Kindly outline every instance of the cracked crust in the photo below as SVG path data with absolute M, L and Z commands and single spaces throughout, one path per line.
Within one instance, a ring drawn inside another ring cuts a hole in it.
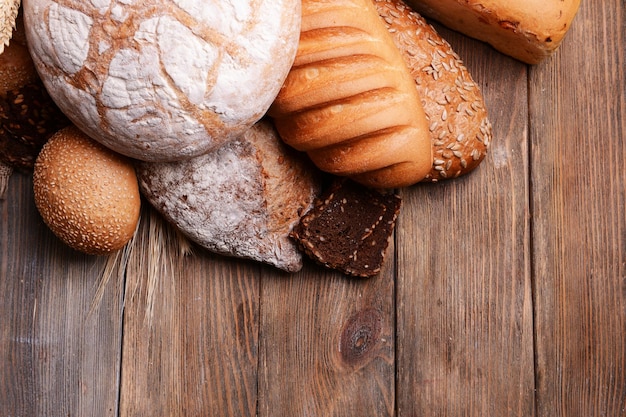
M 300 4 L 298 0 L 160 0 L 147 2 L 135 1 L 130 2 L 57 0 L 30 0 L 24 3 L 24 19 L 30 49 L 37 68 L 50 94 L 67 116 L 88 135 L 121 154 L 145 161 L 172 161 L 198 156 L 237 137 L 262 117 L 278 92 L 291 66 L 297 45 L 300 25 Z

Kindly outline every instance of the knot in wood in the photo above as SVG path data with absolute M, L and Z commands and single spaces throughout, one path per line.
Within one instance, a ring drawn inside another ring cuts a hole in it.
M 358 312 L 351 317 L 346 324 L 342 332 L 340 344 L 340 349 L 342 360 L 349 365 L 356 365 L 365 361 L 375 352 L 380 338 L 382 317 L 380 312 L 375 309 L 367 309 Z

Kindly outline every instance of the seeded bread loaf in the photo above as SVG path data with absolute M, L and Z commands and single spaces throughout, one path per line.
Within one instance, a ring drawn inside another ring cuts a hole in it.
M 496 49 L 519 60 L 531 64 L 536 64 L 551 54 L 559 47 L 579 8 L 580 0 L 408 0 L 409 5 L 425 16 L 430 17 L 455 30 L 490 44 Z
M 401 51 L 415 81 L 429 125 L 434 157 L 432 169 L 423 181 L 433 182 L 457 177 L 469 173 L 479 165 L 486 155 L 492 136 L 492 128 L 481 91 L 462 61 L 447 41 L 440 36 L 433 27 L 401 0 L 374 0 L 377 10 L 387 27 L 397 48 Z
M 286 143 L 301 151 L 306 151 L 315 164 L 324 171 L 337 175 L 346 176 L 371 187 L 382 188 L 406 186 L 420 181 L 429 173 L 432 162 L 432 147 L 423 108 L 410 73 L 377 12 L 371 0 L 303 0 L 302 5 L 302 31 L 294 64 L 269 113 L 274 119 L 281 137 Z

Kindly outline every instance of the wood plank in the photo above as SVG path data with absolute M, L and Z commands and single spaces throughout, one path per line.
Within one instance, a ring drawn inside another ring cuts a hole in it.
M 162 416 L 256 416 L 258 344 L 259 266 L 250 262 L 244 262 L 211 255 L 197 246 L 192 255 L 182 256 L 172 227 L 163 227 L 163 221 L 150 209 L 144 209 L 140 231 L 129 261 L 125 300 L 122 382 L 120 398 L 121 417 Z
M 438 30 L 464 60 L 474 79 L 481 86 L 494 130 L 494 136 L 488 156 L 478 169 L 468 176 L 430 186 L 417 186 L 404 191 L 405 205 L 398 221 L 397 346 L 398 377 L 397 390 L 398 416 L 531 416 L 534 409 L 533 340 L 529 245 L 527 106 L 527 67 L 494 51 L 483 44 L 437 26 Z
M 58 241 L 42 222 L 33 204 L 31 178 L 25 175 L 14 175 L 10 182 L 7 200 L 0 202 L 2 224 L 0 230 L 0 315 L 3 319 L 0 332 L 0 409 L 3 416 L 32 417 L 58 415 L 82 415 L 117 416 L 118 380 L 120 361 L 122 304 L 121 299 L 123 276 L 118 269 L 104 275 L 107 258 L 85 256 L 73 251 Z
M 626 416 L 626 174 L 624 170 L 626 163 L 626 61 L 625 57 L 626 25 L 626 8 L 622 0 L 608 0 L 601 2 L 582 2 L 580 11 L 559 53 L 549 61 L 531 70 L 530 87 L 533 197 L 532 201 L 534 245 L 533 249 L 536 314 L 538 416 Z
M 393 416 L 395 407 L 394 324 L 394 251 L 392 242 L 387 253 L 387 259 L 379 276 L 367 279 L 350 278 L 308 263 L 300 273 L 289 277 L 266 268 L 262 281 L 262 296 L 260 330 L 259 395 L 259 417 L 287 416 L 376 417 Z

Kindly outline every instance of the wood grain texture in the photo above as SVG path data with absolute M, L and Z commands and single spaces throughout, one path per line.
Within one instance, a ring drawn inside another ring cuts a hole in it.
M 394 300 L 394 249 L 391 243 L 388 253 L 389 258 L 378 276 L 368 279 L 349 278 L 309 264 L 304 271 L 291 277 L 267 271 L 263 276 L 260 330 L 261 349 L 259 367 L 259 417 L 288 416 L 312 417 L 316 416 L 335 417 L 382 417 L 395 415 Z
M 626 125 L 625 76 L 626 9 L 622 0 L 611 0 L 602 2 L 584 2 L 560 53 L 544 64 L 531 69 L 529 85 L 532 155 L 533 265 L 537 351 L 537 408 L 539 416 L 626 416 L 626 202 Z
M 398 382 L 397 390 L 398 416 L 532 416 L 534 400 L 532 306 L 529 258 L 527 106 L 526 101 L 527 67 L 484 46 L 438 26 L 439 30 L 464 60 L 475 80 L 481 87 L 494 129 L 494 137 L 487 158 L 479 168 L 467 177 L 426 187 L 414 187 L 403 191 L 406 203 L 398 222 L 397 308 Z
M 13 175 L 9 189 L 10 200 L 2 202 L 2 226 L 0 230 L 0 295 L 0 315 L 3 319 L 0 328 L 0 416 L 28 416 L 77 415 L 116 416 L 119 387 L 123 272 L 118 269 L 111 270 L 109 275 L 104 273 L 108 258 L 85 256 L 71 250 L 59 242 L 42 222 L 32 200 L 31 176 Z
M 256 412 L 258 345 L 258 315 L 259 281 L 258 265 L 210 255 L 196 246 L 194 255 L 182 256 L 177 248 L 175 234 L 153 210 L 145 209 L 135 248 L 129 259 L 126 285 L 122 379 L 120 401 L 120 416 L 168 416 L 254 416 Z
M 183 257 L 174 243 L 155 251 L 155 232 L 169 239 L 174 235 L 146 212 L 128 263 L 116 262 L 109 279 L 102 279 L 107 259 L 80 255 L 62 245 L 47 229 L 34 208 L 30 176 L 18 174 L 12 178 L 6 200 L 0 200 L 0 417 L 258 416 L 263 417 L 322 416 L 498 416 L 575 417 L 626 416 L 626 110 L 625 6 L 623 0 L 586 1 L 558 53 L 533 68 L 501 55 L 485 45 L 436 26 L 461 56 L 483 91 L 494 127 L 493 147 L 484 163 L 471 175 L 444 184 L 420 185 L 403 190 L 403 205 L 383 273 L 371 280 L 350 279 L 308 263 L 300 274 L 288 275 L 268 267 L 216 256 L 201 250 Z

